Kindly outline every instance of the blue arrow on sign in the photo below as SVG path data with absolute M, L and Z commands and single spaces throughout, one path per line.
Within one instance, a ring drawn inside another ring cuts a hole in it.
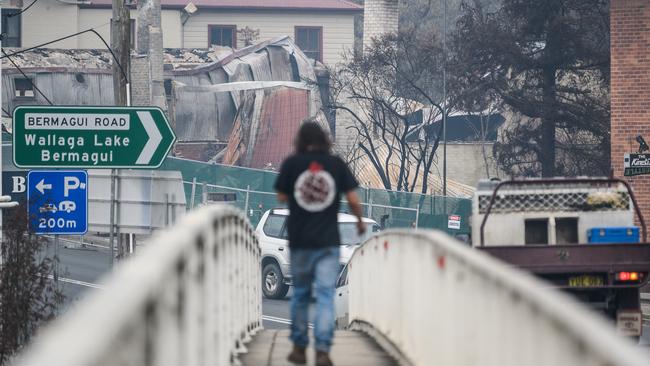
M 86 171 L 29 171 L 27 178 L 27 189 L 28 211 L 30 223 L 30 231 L 37 234 L 56 234 L 81 235 L 87 232 L 88 203 L 87 184 L 88 179 Z

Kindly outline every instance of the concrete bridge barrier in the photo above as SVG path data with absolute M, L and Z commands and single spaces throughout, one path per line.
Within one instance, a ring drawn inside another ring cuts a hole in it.
M 648 365 L 650 359 L 629 341 L 615 334 L 613 326 L 565 294 L 552 289 L 546 284 L 528 274 L 505 265 L 481 252 L 471 249 L 439 232 L 427 231 L 388 231 L 368 241 L 354 253 L 348 268 L 349 308 L 350 328 L 367 332 L 404 364 L 417 365 L 446 365 L 463 366 L 486 365 L 503 366 L 616 365 L 637 366 Z
M 245 351 L 245 344 L 261 326 L 261 296 L 260 249 L 254 232 L 244 215 L 230 206 L 211 206 L 199 209 L 188 215 L 173 228 L 159 232 L 136 257 L 123 263 L 107 278 L 104 290 L 95 292 L 44 331 L 18 361 L 18 365 L 33 366 L 56 365 L 60 366 L 167 365 L 171 366 L 230 365 L 238 353 Z

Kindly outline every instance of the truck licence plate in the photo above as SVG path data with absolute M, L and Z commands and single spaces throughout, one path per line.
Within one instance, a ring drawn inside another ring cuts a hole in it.
M 617 312 L 617 320 L 616 324 L 617 330 L 620 335 L 627 336 L 640 336 L 642 333 L 642 316 L 641 311 L 627 310 Z
M 577 276 L 569 277 L 569 282 L 568 280 L 569 287 L 594 287 L 603 286 L 604 284 L 603 278 L 599 276 L 583 275 Z

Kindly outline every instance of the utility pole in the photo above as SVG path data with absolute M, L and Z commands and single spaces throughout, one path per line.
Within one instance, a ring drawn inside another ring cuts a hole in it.
M 446 71 L 447 65 L 447 48 L 446 44 L 447 38 L 447 0 L 444 0 L 443 25 L 443 102 L 443 166 L 443 196 L 447 196 L 447 116 L 448 112 L 447 107 Z
M 124 0 L 112 0 L 111 39 L 111 48 L 115 54 L 117 59 L 112 65 L 114 96 L 114 101 L 116 106 L 126 106 L 130 105 L 130 86 L 127 78 L 130 72 L 129 64 L 130 58 L 131 21 L 130 16 L 130 11 Z M 111 169 L 111 184 L 110 215 L 109 220 L 110 224 L 109 235 L 110 257 L 110 263 L 112 266 L 114 259 L 114 246 L 116 226 L 115 217 L 116 185 L 116 169 Z
M 127 75 L 129 75 L 130 44 L 131 34 L 131 26 L 130 11 L 124 0 L 112 0 L 111 38 L 111 48 L 115 54 L 118 61 L 113 63 L 112 67 L 113 77 L 114 97 L 116 106 L 126 106 L 128 102 L 127 96 L 129 93 Z M 117 62 L 122 66 L 121 70 Z

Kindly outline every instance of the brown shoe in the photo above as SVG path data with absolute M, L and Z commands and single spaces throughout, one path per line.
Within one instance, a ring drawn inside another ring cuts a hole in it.
M 316 366 L 333 366 L 333 364 L 330 358 L 328 353 L 320 351 L 316 351 Z
M 297 364 L 306 364 L 307 359 L 306 358 L 306 349 L 303 347 L 298 346 L 294 345 L 292 352 L 288 355 L 287 360 L 292 363 Z

